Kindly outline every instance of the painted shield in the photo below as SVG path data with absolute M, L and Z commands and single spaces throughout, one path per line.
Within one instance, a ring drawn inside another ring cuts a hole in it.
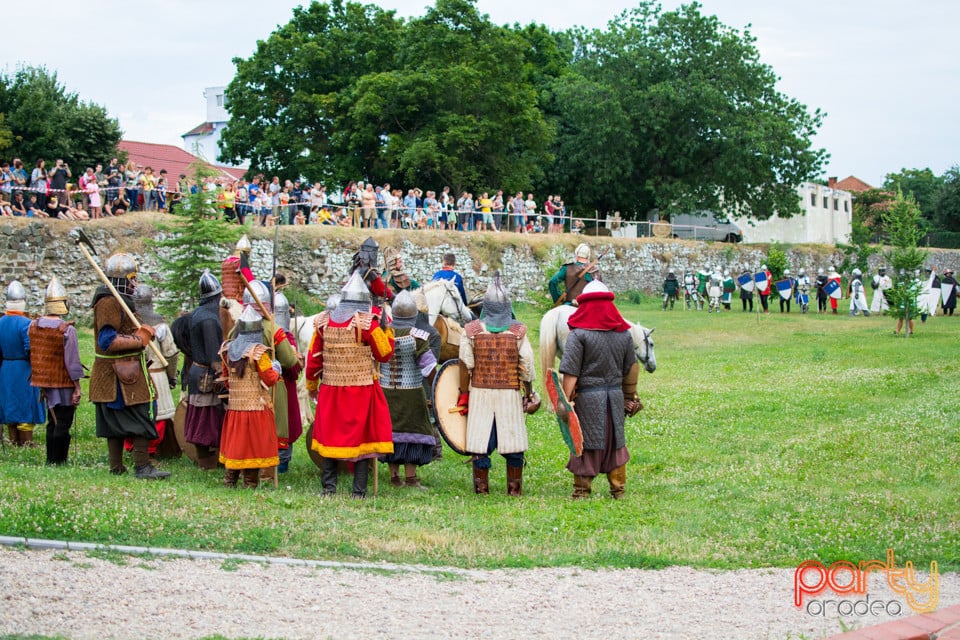
M 949 301 L 951 295 L 954 289 L 954 285 L 950 284 L 942 285 L 941 292 L 941 298 L 942 304 L 946 305 Z
M 469 455 L 466 451 L 467 417 L 459 412 L 457 403 L 460 393 L 460 382 L 459 359 L 453 359 L 445 362 L 440 366 L 434 380 L 433 387 L 434 400 L 433 405 L 434 416 L 441 435 L 446 442 L 453 450 L 462 455 Z
M 776 288 L 779 294 L 782 299 L 786 300 L 790 299 L 792 290 L 792 280 L 788 279 L 784 279 L 775 283 Z
M 824 287 L 824 291 L 828 296 L 839 300 L 842 296 L 842 292 L 839 280 L 830 280 Z
M 749 274 L 744 274 L 737 278 L 737 282 L 741 288 L 748 292 L 754 292 L 754 282 L 752 276 Z
M 185 440 L 185 419 L 187 411 L 187 395 L 184 394 L 177 406 L 174 416 L 174 429 L 177 443 L 182 451 L 192 462 L 196 463 L 198 459 L 197 451 L 195 446 Z
M 767 289 L 767 277 L 765 272 L 759 272 L 754 275 L 755 288 L 759 293 Z
M 546 389 L 556 415 L 561 434 L 572 455 L 580 457 L 583 453 L 583 436 L 578 417 L 563 390 L 560 374 L 554 369 L 548 369 L 546 377 Z

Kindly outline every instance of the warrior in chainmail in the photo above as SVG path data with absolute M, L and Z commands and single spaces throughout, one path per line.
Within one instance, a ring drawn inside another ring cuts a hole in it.
M 532 347 L 526 335 L 526 326 L 513 319 L 511 300 L 501 281 L 500 274 L 496 274 L 485 295 L 481 317 L 465 325 L 465 335 L 460 344 L 459 358 L 461 375 L 459 405 L 467 415 L 466 450 L 474 455 L 473 466 L 474 490 L 477 494 L 489 494 L 490 454 L 497 449 L 505 459 L 507 468 L 507 494 L 519 497 L 522 493 L 524 453 L 528 447 L 525 411 L 540 408 L 531 404 L 535 397 L 532 386 L 535 375 Z
M 5 313 L 0 319 L 0 424 L 6 424 L 9 437 L 14 446 L 33 446 L 33 433 L 35 425 L 44 423 L 45 414 L 40 398 L 39 389 L 30 386 L 31 364 L 30 343 L 28 337 L 29 318 L 26 313 L 26 290 L 18 280 L 12 280 L 6 291 Z
M 382 276 L 393 293 L 398 294 L 402 291 L 419 289 L 422 286 L 406 272 L 402 256 L 398 250 L 392 247 L 388 247 L 383 250 L 385 265 L 385 270 Z
M 196 447 L 198 467 L 203 471 L 217 468 L 217 457 L 214 450 L 219 447 L 225 408 L 220 397 L 222 373 L 219 352 L 223 339 L 220 311 L 220 300 L 223 292 L 220 282 L 209 270 L 205 270 L 199 280 L 199 293 L 200 303 L 189 319 L 189 335 L 191 362 L 187 375 L 188 404 L 184 424 L 185 440 Z
M 386 284 L 378 271 L 379 245 L 372 237 L 368 237 L 362 244 L 359 251 L 353 256 L 351 270 L 351 274 L 358 273 L 370 292 L 372 307 L 382 308 L 385 300 L 389 301 L 393 299 L 394 293 Z

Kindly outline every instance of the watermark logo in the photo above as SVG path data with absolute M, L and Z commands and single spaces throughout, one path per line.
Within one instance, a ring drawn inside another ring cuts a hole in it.
M 900 615 L 902 607 L 898 600 L 871 600 L 867 593 L 869 573 L 885 574 L 887 584 L 894 593 L 903 597 L 910 609 L 917 613 L 928 613 L 936 610 L 939 597 L 939 580 L 938 565 L 936 561 L 931 561 L 929 577 L 926 581 L 919 581 L 912 562 L 907 561 L 902 569 L 896 566 L 894 549 L 887 549 L 886 561 L 866 560 L 856 564 L 846 560 L 836 561 L 828 566 L 817 560 L 807 560 L 798 565 L 794 575 L 794 605 L 799 608 L 804 608 L 805 596 L 815 598 L 829 590 L 840 596 L 866 596 L 863 600 L 828 600 L 806 599 L 806 610 L 810 615 L 825 616 L 831 608 L 839 615 Z

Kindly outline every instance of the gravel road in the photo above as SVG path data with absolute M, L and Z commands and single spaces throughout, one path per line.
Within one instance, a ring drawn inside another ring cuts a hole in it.
M 0 548 L 0 634 L 36 634 L 76 639 L 164 639 L 197 638 L 218 634 L 230 638 L 579 638 L 680 638 L 795 639 L 820 637 L 897 618 L 888 616 L 839 616 L 834 609 L 819 617 L 793 606 L 793 569 L 708 571 L 674 567 L 662 570 L 580 570 L 575 568 L 452 572 L 439 574 L 410 570 L 394 571 L 320 568 L 225 560 L 174 559 L 63 551 Z M 960 602 L 960 575 L 940 574 L 940 608 Z M 902 618 L 913 612 L 878 576 L 870 581 L 869 600 L 896 600 L 903 609 Z

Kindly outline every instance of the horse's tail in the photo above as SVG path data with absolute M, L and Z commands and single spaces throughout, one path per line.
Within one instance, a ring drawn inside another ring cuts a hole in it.
M 557 314 L 555 309 L 551 309 L 543 317 L 540 324 L 539 349 L 541 365 L 541 373 L 545 381 L 547 376 L 547 370 L 554 367 L 557 350 Z

